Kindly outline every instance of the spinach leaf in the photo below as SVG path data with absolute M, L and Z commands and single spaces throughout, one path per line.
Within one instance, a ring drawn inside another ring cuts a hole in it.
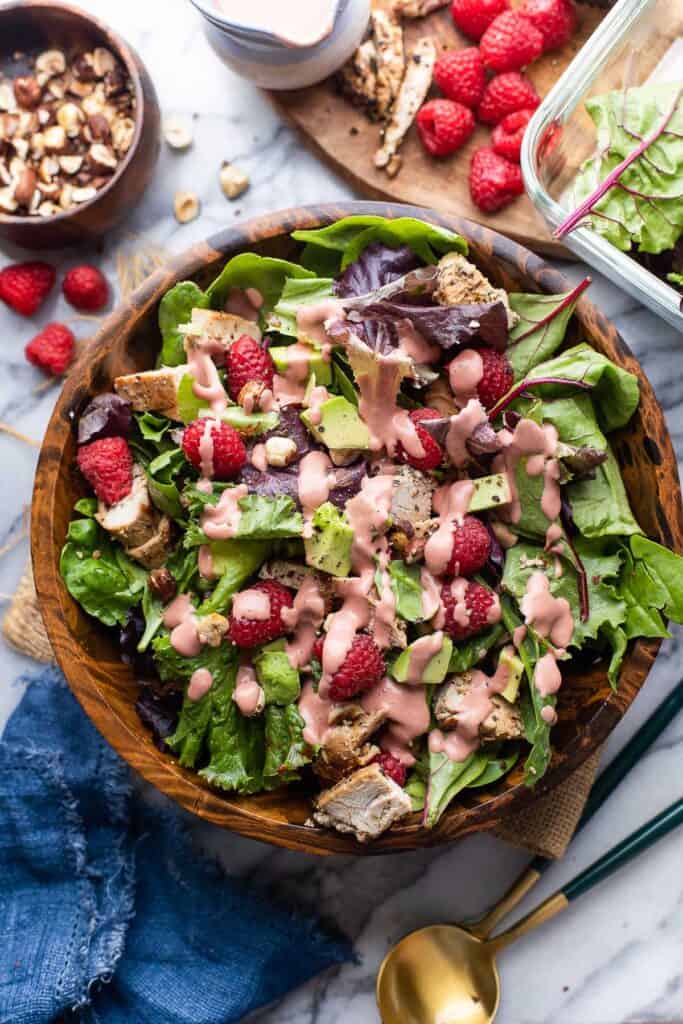
M 255 573 L 268 555 L 270 545 L 264 541 L 251 541 L 229 539 L 211 542 L 209 546 L 212 556 L 213 570 L 219 577 L 212 593 L 202 603 L 199 608 L 199 614 L 204 615 L 214 613 L 226 614 L 231 604 L 232 598 Z
M 444 753 L 429 753 L 429 772 L 423 816 L 423 825 L 427 828 L 433 828 L 457 794 L 472 784 L 487 769 L 488 759 L 486 754 L 478 750 L 462 762 L 453 761 Z
M 194 282 L 184 281 L 178 283 L 165 294 L 160 303 L 158 317 L 162 341 L 162 346 L 158 363 L 165 366 L 174 366 L 183 364 L 187 361 L 184 346 L 184 336 L 178 331 L 178 326 L 190 322 L 193 308 L 207 308 L 210 304 L 208 295 L 201 290 Z
M 426 744 L 423 744 L 423 748 L 417 757 L 415 764 L 412 769 L 407 778 L 405 790 L 411 800 L 412 808 L 414 812 L 421 811 L 424 809 L 429 773 L 429 752 Z
M 145 652 L 154 637 L 161 627 L 163 619 L 163 604 L 159 597 L 153 594 L 146 582 L 142 598 L 142 610 L 145 620 L 145 629 L 137 647 L 137 651 L 141 653 Z
M 680 81 L 609 92 L 586 100 L 586 108 L 596 127 L 597 137 L 594 156 L 587 160 L 574 182 L 572 199 L 578 208 L 561 225 L 559 230 L 563 235 L 584 222 L 619 249 L 626 251 L 636 246 L 641 252 L 660 253 L 673 248 L 683 231 L 683 207 L 680 184 L 683 173 L 683 86 Z
M 147 465 L 146 470 L 148 489 L 153 503 L 163 514 L 182 522 L 186 519 L 186 514 L 181 502 L 178 481 L 180 474 L 187 469 L 187 462 L 182 450 L 178 448 L 172 448 L 162 452 Z
M 469 783 L 468 788 L 481 788 L 488 785 L 491 785 L 503 778 L 514 766 L 519 757 L 519 751 L 515 751 L 505 756 L 499 756 L 492 751 L 489 756 L 490 758 L 484 770 L 473 782 Z
M 312 278 L 314 274 L 300 265 L 276 258 L 261 256 L 254 253 L 242 253 L 232 258 L 207 289 L 208 304 L 215 309 L 222 308 L 229 297 L 229 293 L 232 288 L 256 288 L 263 298 L 262 315 L 269 313 L 277 303 L 286 281 L 290 278 Z
M 488 651 L 499 643 L 506 634 L 505 626 L 501 623 L 497 623 L 484 633 L 454 645 L 448 668 L 449 673 L 462 674 L 477 664 L 484 658 Z
M 367 246 L 374 242 L 380 242 L 392 247 L 406 245 L 427 264 L 436 263 L 441 255 L 451 251 L 467 252 L 467 244 L 461 236 L 450 231 L 412 218 L 398 218 L 393 220 L 371 215 L 357 215 L 342 219 L 321 229 L 295 231 L 292 235 L 294 239 L 307 243 L 304 258 L 306 265 L 317 269 L 321 267 L 320 259 L 324 260 L 325 273 L 332 276 L 355 261 Z M 339 254 L 334 263 L 329 256 L 330 251 Z M 321 249 L 328 252 L 319 255 Z
M 617 690 L 618 682 L 619 670 L 625 654 L 628 642 L 626 633 L 622 627 L 614 627 L 609 624 L 605 624 L 601 629 L 601 635 L 607 642 L 612 652 L 607 673 L 610 684 L 613 690 Z
M 87 613 L 109 626 L 123 625 L 127 619 L 129 610 L 141 602 L 147 573 L 129 559 L 122 550 L 117 548 L 93 519 L 76 519 L 70 524 L 66 542 L 60 555 L 60 571 L 68 591 Z
M 311 762 L 313 751 L 303 738 L 304 721 L 296 705 L 292 703 L 284 707 L 273 705 L 267 707 L 265 713 L 265 759 L 263 771 L 264 780 L 269 788 L 296 780 L 299 776 L 299 770 Z
M 391 560 L 387 567 L 396 604 L 396 612 L 405 620 L 412 623 L 423 622 L 425 618 L 423 609 L 421 576 L 420 565 L 409 565 L 400 560 Z M 381 578 L 378 585 L 381 589 Z
M 279 332 L 285 336 L 298 337 L 297 313 L 300 307 L 321 302 L 334 295 L 334 288 L 335 282 L 333 278 L 288 278 L 285 283 L 279 299 L 267 321 L 267 329 Z
M 523 380 L 534 367 L 551 357 L 563 342 L 569 322 L 573 314 L 578 298 L 589 282 L 585 281 L 569 292 L 555 295 L 512 293 L 508 296 L 510 307 L 521 319 L 510 332 L 508 356 L 513 368 L 515 382 Z
M 252 658 L 258 681 L 264 692 L 266 704 L 288 705 L 297 700 L 300 692 L 299 671 L 291 665 L 284 640 L 277 640 L 262 647 Z
M 593 385 L 592 395 L 598 418 L 603 430 L 607 432 L 626 425 L 638 407 L 640 396 L 637 376 L 617 366 L 586 343 L 582 343 L 537 366 L 534 372 L 539 377 L 561 377 L 571 380 L 577 380 Z M 537 387 L 536 392 L 543 398 L 566 395 L 568 385 L 547 384 Z
M 683 622 L 683 558 L 672 551 L 643 536 L 636 536 L 631 538 L 630 546 L 633 557 L 641 562 L 653 582 L 665 596 L 664 604 L 656 604 L 667 617 L 678 623 Z

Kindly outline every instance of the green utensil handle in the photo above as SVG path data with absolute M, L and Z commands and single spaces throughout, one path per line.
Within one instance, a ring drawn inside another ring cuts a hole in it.
M 635 765 L 658 738 L 683 707 L 683 680 L 681 680 L 669 695 L 657 708 L 622 749 L 599 775 L 592 789 L 576 829 L 575 835 L 583 828 Z M 553 862 L 539 855 L 530 863 L 530 869 L 542 874 Z
M 612 874 L 622 866 L 647 849 L 661 838 L 683 824 L 683 798 L 677 801 L 623 840 L 581 873 L 574 879 L 563 887 L 563 892 L 568 901 L 572 901 Z

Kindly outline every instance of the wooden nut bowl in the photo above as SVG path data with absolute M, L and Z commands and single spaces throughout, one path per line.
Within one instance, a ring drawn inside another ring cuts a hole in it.
M 148 781 L 197 815 L 247 836 L 289 848 L 316 853 L 378 853 L 438 844 L 466 834 L 491 828 L 504 817 L 517 812 L 568 777 L 609 735 L 638 693 L 658 653 L 659 641 L 639 640 L 631 644 L 623 665 L 618 692 L 611 692 L 603 664 L 567 671 L 559 705 L 559 722 L 553 733 L 555 753 L 549 772 L 533 792 L 524 786 L 520 767 L 490 791 L 466 790 L 433 831 L 423 830 L 417 816 L 365 847 L 351 838 L 304 824 L 310 813 L 309 793 L 303 786 L 243 799 L 212 790 L 198 775 L 182 769 L 174 758 L 158 751 L 133 709 L 138 688 L 130 671 L 120 660 L 115 636 L 85 615 L 70 597 L 59 575 L 58 562 L 74 503 L 83 492 L 73 470 L 76 451 L 72 422 L 92 396 L 110 388 L 114 375 L 153 367 L 158 350 L 157 307 L 162 296 L 177 280 L 191 278 L 206 286 L 228 257 L 245 250 L 292 259 L 298 246 L 287 237 L 296 228 L 315 228 L 351 214 L 422 217 L 462 233 L 470 241 L 472 256 L 491 279 L 510 290 L 557 292 L 570 290 L 567 281 L 533 254 L 499 234 L 466 221 L 414 207 L 375 203 L 341 203 L 299 208 L 259 218 L 219 234 L 174 259 L 171 266 L 149 278 L 107 321 L 70 373 L 50 421 L 40 455 L 33 499 L 32 536 L 33 566 L 41 610 L 56 657 L 76 697 L 107 740 Z M 633 509 L 648 536 L 679 551 L 683 541 L 683 519 L 676 461 L 661 409 L 643 372 L 613 326 L 584 298 L 580 300 L 567 343 L 585 339 L 617 364 L 639 375 L 642 404 L 628 428 L 612 436 Z
M 49 48 L 60 48 L 69 56 L 99 46 L 107 48 L 119 58 L 130 76 L 136 97 L 136 130 L 132 144 L 108 183 L 90 200 L 50 217 L 29 216 L 0 213 L 0 239 L 30 249 L 42 249 L 91 243 L 116 226 L 134 207 L 151 181 L 160 146 L 160 112 L 156 93 L 150 76 L 135 51 L 100 20 L 71 5 L 50 0 L 17 0 L 0 7 L 0 71 L 10 75 L 26 72 L 26 67 L 12 59 L 15 51 L 30 56 Z

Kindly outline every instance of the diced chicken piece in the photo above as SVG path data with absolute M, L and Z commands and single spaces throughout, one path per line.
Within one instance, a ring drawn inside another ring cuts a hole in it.
M 406 649 L 408 643 L 406 627 L 402 620 L 395 617 L 389 632 L 389 647 L 394 648 Z M 373 611 L 368 626 L 368 632 L 374 637 L 374 628 L 375 620 Z M 373 610 L 378 603 L 378 599 L 370 594 L 369 600 Z
M 361 842 L 375 839 L 397 822 L 411 812 L 411 802 L 407 793 L 383 772 L 376 763 L 361 768 L 329 789 L 321 793 L 317 800 L 313 816 L 314 822 L 325 827 L 331 827 L 342 833 L 351 833 Z
M 189 323 L 180 325 L 178 330 L 186 339 L 186 351 L 189 343 L 189 339 L 203 338 L 219 344 L 225 351 L 236 340 L 243 335 L 251 336 L 257 341 L 261 342 L 261 331 L 257 323 L 234 314 L 208 309 L 194 308 Z
M 95 518 L 102 527 L 125 547 L 135 547 L 143 545 L 153 537 L 157 530 L 158 514 L 152 505 L 148 490 L 146 476 L 142 467 L 136 464 L 133 469 L 133 485 L 130 494 L 110 507 L 100 500 Z
M 178 390 L 182 377 L 189 372 L 187 364 L 175 367 L 164 367 L 160 369 L 141 372 L 117 377 L 114 382 L 115 391 L 130 403 L 134 411 L 139 412 L 151 411 L 160 413 L 175 421 L 179 419 L 177 400 Z
M 497 694 L 490 697 L 492 709 L 480 726 L 480 736 L 483 741 L 516 740 L 524 737 L 523 721 L 519 709 Z M 455 728 L 458 723 L 458 716 L 464 696 L 472 690 L 472 674 L 467 672 L 444 683 L 437 692 L 434 708 L 434 716 L 441 727 L 446 730 Z
M 405 72 L 405 60 L 403 40 L 403 31 L 400 21 L 393 13 L 377 9 L 372 11 L 371 20 L 377 65 L 376 86 L 377 112 L 381 120 L 386 119 L 398 95 Z
M 374 39 L 366 39 L 339 73 L 337 80 L 340 90 L 354 105 L 363 110 L 367 117 L 371 120 L 375 120 L 377 116 L 377 56 Z
M 307 577 L 313 576 L 317 582 L 326 604 L 330 604 L 335 593 L 334 586 L 335 580 L 326 573 L 319 573 L 303 565 L 283 560 L 272 560 L 263 564 L 260 569 L 258 575 L 262 579 L 278 581 L 284 586 L 296 592 L 300 589 Z
M 365 712 L 359 704 L 350 703 L 335 706 L 330 713 L 329 718 L 330 727 L 326 732 L 321 750 L 313 766 L 316 774 L 328 783 L 335 783 L 344 777 L 369 764 L 380 752 L 379 747 L 370 742 L 370 738 L 385 721 L 387 714 L 383 711 Z
M 143 544 L 135 547 L 126 547 L 127 554 L 146 568 L 151 569 L 158 568 L 166 561 L 171 544 L 171 522 L 168 517 L 163 516 L 159 519 L 155 533 Z
M 395 0 L 394 7 L 394 11 L 399 17 L 418 18 L 426 16 L 434 11 L 447 7 L 451 0 Z
M 412 524 L 406 521 L 399 522 L 389 533 L 389 541 L 394 549 L 406 563 L 410 564 L 422 560 L 426 543 L 430 536 L 438 528 L 439 522 L 437 517 Z
M 478 268 L 459 253 L 452 252 L 445 255 L 440 261 L 438 267 L 438 283 L 434 298 L 440 305 L 451 306 L 484 303 L 503 302 L 508 313 L 508 327 L 513 328 L 520 318 L 510 308 L 507 292 L 503 289 L 495 287 L 481 272 Z
M 401 523 L 416 524 L 430 519 L 432 512 L 432 500 L 436 484 L 422 473 L 409 466 L 403 466 L 394 474 L 391 507 L 391 517 L 400 529 Z
M 429 36 L 419 40 L 408 57 L 403 81 L 392 110 L 390 119 L 383 133 L 383 142 L 381 148 L 376 152 L 374 161 L 377 168 L 385 169 L 389 177 L 394 177 L 400 169 L 401 161 L 398 151 L 410 127 L 430 88 L 433 70 L 436 59 L 436 48 L 433 41 Z

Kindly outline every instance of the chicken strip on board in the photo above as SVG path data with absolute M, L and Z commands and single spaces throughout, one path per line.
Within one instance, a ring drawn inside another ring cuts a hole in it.
M 390 12 L 382 10 L 374 10 L 371 15 L 371 20 L 376 57 L 377 70 L 376 79 L 376 104 L 377 114 L 380 120 L 387 119 L 399 93 L 406 69 L 403 38 L 403 30 L 399 19 Z
M 395 0 L 394 7 L 394 12 L 398 17 L 417 18 L 426 16 L 434 12 L 447 6 L 452 0 Z
M 433 69 L 436 59 L 436 47 L 431 37 L 425 37 L 418 41 L 408 58 L 405 76 L 389 120 L 383 133 L 383 143 L 380 149 L 376 152 L 374 161 L 377 168 L 385 169 L 389 177 L 394 177 L 400 169 L 401 161 L 398 151 L 418 112 L 425 99 L 431 85 Z

